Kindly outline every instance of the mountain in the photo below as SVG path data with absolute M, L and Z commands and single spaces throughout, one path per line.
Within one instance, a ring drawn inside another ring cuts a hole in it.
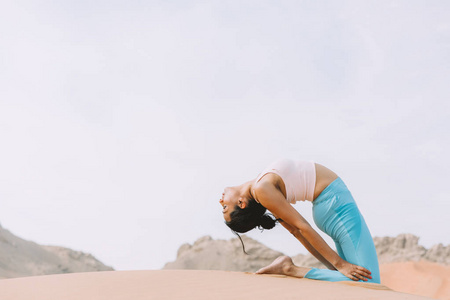
M 249 255 L 243 253 L 241 244 L 238 238 L 230 240 L 213 240 L 209 235 L 196 240 L 193 245 L 185 244 L 179 248 L 176 261 L 168 263 L 164 266 L 164 269 L 192 269 L 215 270 L 242 271 L 246 271 L 258 269 L 270 263 L 278 256 L 283 255 L 281 252 L 275 251 L 244 235 L 242 238 L 244 242 L 246 251 Z
M 105 265 L 90 254 L 61 247 L 53 246 L 45 246 L 19 238 L 7 230 L 0 226 L 0 278 L 8 278 L 41 275 L 64 273 L 104 271 L 114 270 L 112 268 Z
M 444 265 L 450 265 L 450 245 L 445 246 L 441 243 L 435 245 L 428 249 L 420 245 L 419 244 L 419 237 L 412 234 L 401 234 L 396 237 L 375 237 L 374 241 L 380 263 L 402 262 L 409 261 L 417 261 L 424 260 L 437 263 Z
M 253 272 L 270 263 L 277 257 L 284 254 L 280 252 L 275 251 L 248 237 L 243 234 L 242 238 L 245 244 L 246 250 L 249 255 L 243 253 L 240 241 L 236 238 L 229 240 L 215 240 L 208 236 L 203 237 L 199 239 L 192 244 L 185 244 L 180 247 L 178 251 L 176 260 L 165 265 L 162 269 L 192 269 L 215 270 L 242 271 Z M 396 237 L 375 237 L 374 241 L 380 263 L 385 263 L 424 260 L 437 263 L 444 265 L 450 265 L 450 245 L 445 246 L 441 244 L 436 245 L 428 249 L 418 244 L 419 238 L 411 234 L 401 234 Z M 322 264 L 311 255 L 300 254 L 292 257 L 295 264 L 300 266 L 325 268 Z

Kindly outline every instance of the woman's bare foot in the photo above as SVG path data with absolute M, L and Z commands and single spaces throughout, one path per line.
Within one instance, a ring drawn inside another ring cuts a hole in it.
M 274 274 L 292 276 L 296 277 L 303 278 L 310 269 L 311 268 L 298 267 L 294 265 L 292 259 L 287 256 L 280 256 L 274 260 L 271 264 L 257 271 L 256 274 Z

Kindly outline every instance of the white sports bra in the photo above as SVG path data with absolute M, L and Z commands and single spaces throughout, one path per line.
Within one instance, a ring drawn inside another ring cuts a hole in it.
M 287 159 L 279 159 L 271 164 L 261 173 L 257 176 L 256 182 L 258 182 L 262 177 L 268 173 L 274 173 L 281 177 L 284 183 L 286 190 L 286 197 L 288 202 L 294 204 L 298 201 L 313 201 L 316 179 L 315 164 L 311 161 L 303 161 Z

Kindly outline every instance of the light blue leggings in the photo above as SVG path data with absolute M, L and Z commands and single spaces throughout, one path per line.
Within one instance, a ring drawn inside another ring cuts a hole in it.
M 370 271 L 372 278 L 368 282 L 380 283 L 380 275 L 377 256 L 374 244 L 368 228 L 349 190 L 341 179 L 337 178 L 328 186 L 323 191 L 313 202 L 313 217 L 317 227 L 327 234 L 334 240 L 339 256 L 350 263 L 364 267 Z M 305 278 L 329 281 L 352 281 L 350 279 L 338 271 L 334 270 L 312 268 L 305 276 Z

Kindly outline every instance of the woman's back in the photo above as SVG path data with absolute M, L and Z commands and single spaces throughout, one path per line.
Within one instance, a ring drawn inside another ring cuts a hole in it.
M 324 166 L 313 162 L 282 159 L 283 160 L 278 160 L 271 164 L 262 172 L 258 176 L 255 181 L 255 183 L 261 182 L 269 182 L 282 192 L 288 202 L 293 203 L 306 200 L 312 201 L 333 181 L 338 177 L 338 175 Z

